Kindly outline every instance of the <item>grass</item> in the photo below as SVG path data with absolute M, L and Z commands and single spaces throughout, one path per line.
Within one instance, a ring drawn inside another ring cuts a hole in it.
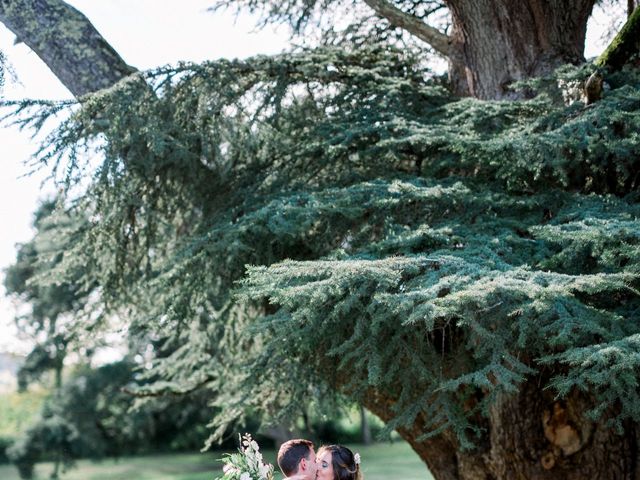
M 221 465 L 217 460 L 222 456 L 220 451 L 201 454 L 172 454 L 129 457 L 116 460 L 107 460 L 97 463 L 83 460 L 78 462 L 77 467 L 62 475 L 62 480 L 208 480 L 212 480 L 217 473 L 221 471 Z M 425 466 L 407 444 L 403 442 L 377 444 L 372 446 L 353 446 L 352 450 L 360 452 L 362 459 L 362 467 L 365 480 L 384 480 L 391 479 L 414 480 L 429 480 L 433 478 L 428 472 Z M 0 480 L 19 480 L 16 469 L 9 465 L 0 465 Z M 52 468 L 52 464 L 38 464 L 35 478 L 43 480 L 48 478 Z M 274 464 L 275 452 L 267 450 L 265 454 L 266 460 Z M 281 479 L 280 474 L 275 479 Z

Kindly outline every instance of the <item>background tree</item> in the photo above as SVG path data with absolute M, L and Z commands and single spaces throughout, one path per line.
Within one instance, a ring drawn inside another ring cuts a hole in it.
M 208 434 L 205 426 L 210 416 L 206 406 L 206 398 L 196 396 L 186 399 L 170 399 L 134 408 L 134 398 L 125 391 L 136 383 L 136 364 L 127 358 L 120 361 L 94 368 L 86 364 L 76 365 L 69 374 L 66 382 L 58 393 L 49 397 L 39 418 L 17 438 L 8 450 L 9 457 L 18 468 L 22 479 L 33 479 L 35 463 L 46 461 L 55 461 L 51 478 L 59 478 L 60 467 L 71 468 L 78 458 L 100 459 L 108 456 L 113 457 L 162 451 L 195 451 L 201 446 Z
M 7 268 L 5 275 L 5 288 L 8 294 L 18 299 L 29 310 L 15 319 L 18 329 L 32 341 L 33 347 L 18 371 L 18 385 L 20 390 L 26 390 L 29 384 L 40 380 L 46 373 L 53 372 L 54 376 L 52 400 L 45 407 L 40 419 L 17 440 L 8 451 L 8 455 L 17 466 L 22 478 L 32 478 L 34 463 L 44 455 L 55 462 L 52 478 L 57 478 L 61 466 L 71 464 L 77 449 L 74 445 L 81 443 L 84 439 L 72 423 L 65 419 L 55 406 L 61 394 L 64 363 L 72 343 L 77 340 L 68 327 L 71 322 L 83 322 L 86 318 L 83 311 L 94 285 L 83 283 L 82 272 L 76 269 L 69 281 L 59 283 L 55 272 L 61 261 L 66 248 L 75 242 L 68 236 L 69 228 L 78 228 L 82 216 L 73 217 L 56 210 L 56 200 L 44 201 L 36 213 L 33 225 L 36 232 L 33 240 L 18 247 L 16 263 Z M 75 349 L 85 356 L 86 350 Z
M 75 230 L 58 270 L 70 279 L 78 264 L 98 286 L 106 309 L 126 312 L 131 334 L 152 337 L 159 347 L 147 375 L 159 379 L 140 391 L 141 395 L 210 393 L 218 436 L 251 409 L 268 421 L 288 417 L 303 404 L 338 392 L 366 406 L 396 429 L 425 461 L 436 478 L 635 478 L 640 396 L 637 380 L 638 322 L 638 181 L 640 79 L 636 67 L 605 75 L 612 89 L 587 109 L 581 101 L 565 107 L 562 87 L 586 80 L 593 67 L 565 68 L 521 87 L 542 93 L 528 102 L 490 102 L 455 97 L 424 70 L 423 52 L 375 42 L 340 47 L 328 46 L 267 58 L 188 64 L 136 74 L 78 103 L 20 102 L 13 105 L 24 126 L 37 125 L 65 108 L 70 114 L 48 138 L 38 157 L 54 165 L 69 191 L 68 211 L 81 211 L 89 226 Z M 560 5 L 550 1 L 554 19 L 573 17 L 573 38 L 579 38 L 583 8 L 555 10 Z M 90 182 L 73 183 L 97 151 L 102 162 Z M 464 2 L 449 3 L 454 14 L 466 19 Z M 64 43 L 43 46 L 64 54 Z M 470 60 L 471 76 L 483 77 Z
M 71 282 L 59 282 L 51 278 L 62 259 L 64 250 L 74 241 L 66 236 L 75 219 L 55 211 L 56 201 L 44 201 L 35 214 L 34 225 L 36 232 L 33 240 L 18 247 L 16 262 L 5 271 L 5 288 L 8 294 L 21 301 L 28 311 L 16 318 L 17 326 L 22 333 L 29 336 L 34 345 L 33 349 L 27 356 L 18 373 L 19 388 L 24 389 L 32 382 L 39 380 L 43 373 L 53 371 L 55 376 L 54 388 L 59 389 L 62 384 L 63 363 L 67 353 L 68 345 L 73 339 L 65 325 L 64 316 L 81 315 L 88 296 L 93 287 L 82 282 L 81 273 L 77 271 Z M 43 276 L 38 283 L 38 275 Z

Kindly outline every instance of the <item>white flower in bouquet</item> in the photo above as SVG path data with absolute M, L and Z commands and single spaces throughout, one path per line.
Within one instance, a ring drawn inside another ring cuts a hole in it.
M 228 455 L 222 460 L 224 464 L 222 477 L 217 477 L 216 480 L 273 480 L 273 466 L 263 462 L 263 458 L 258 445 L 248 433 L 240 437 L 241 445 L 238 453 Z
M 232 474 L 239 473 L 239 470 L 233 465 L 229 463 L 223 466 L 223 473 L 226 474 Z

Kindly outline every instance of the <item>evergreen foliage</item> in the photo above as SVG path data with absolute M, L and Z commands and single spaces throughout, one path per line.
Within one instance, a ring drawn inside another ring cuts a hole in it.
M 323 44 L 344 45 L 344 41 L 358 44 L 368 44 L 373 39 L 404 43 L 414 41 L 386 19 L 376 15 L 372 9 L 360 2 L 355 1 L 343 2 L 332 0 L 317 1 L 313 0 L 295 0 L 284 2 L 268 0 L 216 0 L 210 10 L 230 9 L 238 14 L 248 12 L 259 17 L 261 26 L 272 24 L 289 26 L 293 36 L 303 41 L 313 31 Z M 450 14 L 445 2 L 438 0 L 417 1 L 413 0 L 393 0 L 388 2 L 390 6 L 416 18 L 428 24 L 440 27 L 443 31 L 450 27 Z
M 51 115 L 71 111 L 37 153 L 68 190 L 67 210 L 81 210 L 89 223 L 76 231 L 55 273 L 69 277 L 82 268 L 84 285 L 97 284 L 104 307 L 130 318 L 130 334 L 152 337 L 158 347 L 149 376 L 160 380 L 143 389 L 147 394 L 209 392 L 219 415 L 211 422 L 219 435 L 248 409 L 261 411 L 267 418 L 288 418 L 301 404 L 338 391 L 358 401 L 375 391 L 393 400 L 391 428 L 410 424 L 421 413 L 430 421 L 428 436 L 451 428 L 466 448 L 482 433 L 477 418 L 499 394 L 513 392 L 532 379 L 540 379 L 562 396 L 575 387 L 594 393 L 593 416 L 613 405 L 619 417 L 639 420 L 637 369 L 639 320 L 640 214 L 637 191 L 640 178 L 640 75 L 632 69 L 610 78 L 611 88 L 600 102 L 586 108 L 580 101 L 565 107 L 557 86 L 559 79 L 585 78 L 585 70 L 562 70 L 545 82 L 549 90 L 528 101 L 494 102 L 452 98 L 409 52 L 378 45 L 351 50 L 324 48 L 277 56 L 161 68 L 128 79 L 77 104 L 25 102 L 9 105 L 22 126 L 41 126 Z M 469 408 L 468 398 L 479 398 L 481 402 Z

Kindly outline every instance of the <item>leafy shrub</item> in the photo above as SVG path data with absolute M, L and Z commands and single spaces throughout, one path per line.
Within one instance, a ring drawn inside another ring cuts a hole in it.
M 5 464 L 9 462 L 9 459 L 7 455 L 6 450 L 14 443 L 15 439 L 8 437 L 0 436 L 0 464 Z

